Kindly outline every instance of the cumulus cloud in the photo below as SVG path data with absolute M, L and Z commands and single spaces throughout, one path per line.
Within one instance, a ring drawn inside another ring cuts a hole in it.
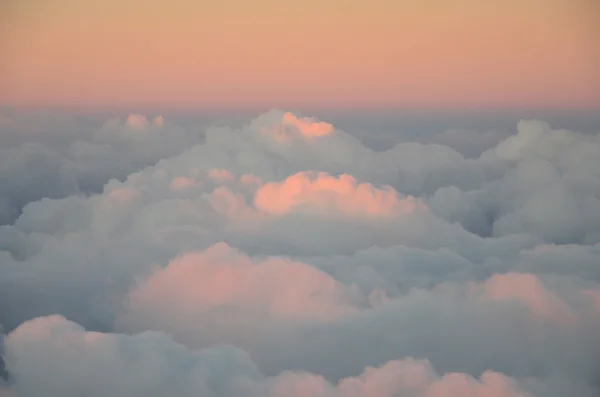
M 9 115 L 0 115 L 0 201 L 0 224 L 10 224 L 19 216 L 23 206 L 30 202 L 45 198 L 61 198 L 76 194 L 98 193 L 110 178 L 122 179 L 132 172 L 154 164 L 162 158 L 177 154 L 203 139 L 203 128 L 199 127 L 185 129 L 157 115 L 151 122 L 144 115 L 132 114 L 124 118 L 114 118 L 104 122 L 91 116 L 86 118 L 39 112 L 38 113 L 17 113 Z
M 284 214 L 298 208 L 307 207 L 315 207 L 324 213 L 340 211 L 348 215 L 360 214 L 369 215 L 391 216 L 401 213 L 409 213 L 415 211 L 418 206 L 413 196 L 403 200 L 398 198 L 397 192 L 388 186 L 382 189 L 378 189 L 367 183 L 358 184 L 355 178 L 347 174 L 343 174 L 336 178 L 322 172 L 312 175 L 306 172 L 301 172 L 289 177 L 282 183 L 271 182 L 261 187 L 255 194 L 254 203 L 257 208 L 264 212 L 277 215 Z
M 293 126 L 301 135 L 309 137 L 316 137 L 328 135 L 332 133 L 334 129 L 332 125 L 328 123 L 310 118 L 307 117 L 299 118 L 291 112 L 285 112 L 280 123 L 284 126 Z
M 566 324 L 574 322 L 573 313 L 561 299 L 555 294 L 548 290 L 536 276 L 530 274 L 514 273 L 507 273 L 503 274 L 495 274 L 479 287 L 481 294 L 494 300 L 505 301 L 519 301 L 530 310 L 532 314 L 546 320 Z
M 80 122 L 38 118 L 66 134 L 12 142 L 0 158 L 2 178 L 0 206 L 0 303 L 0 321 L 7 333 L 3 352 L 7 372 L 0 391 L 23 397 L 85 395 L 174 395 L 306 397 L 419 396 L 596 396 L 600 390 L 600 292 L 600 136 L 553 129 L 542 121 L 522 121 L 510 137 L 488 133 L 481 139 L 481 155 L 466 155 L 455 148 L 465 135 L 452 132 L 426 142 L 401 142 L 380 152 L 365 146 L 354 136 L 324 121 L 274 109 L 238 127 L 184 128 L 166 118 L 137 115 L 85 124 L 80 140 L 69 141 Z M 13 117 L 1 127 L 34 124 Z
M 255 261 L 225 244 L 220 243 L 200 253 L 188 253 L 171 261 L 167 266 L 156 271 L 129 292 L 124 312 L 120 316 L 117 328 L 138 331 L 155 328 L 179 335 L 181 339 L 197 345 L 208 346 L 230 343 L 248 348 L 248 344 L 256 341 L 261 335 L 282 332 L 281 328 L 292 328 L 307 322 L 333 321 L 356 312 L 360 297 L 357 291 L 338 282 L 329 275 L 305 263 L 291 261 L 284 258 L 267 258 L 261 261 Z
M 30 320 L 11 333 L 6 339 L 8 366 L 18 382 L 14 388 L 20 396 L 54 395 L 64 397 L 85 395 L 96 396 L 116 395 L 123 396 L 161 396 L 165 395 L 192 396 L 196 395 L 232 397 L 240 396 L 304 397 L 364 397 L 373 396 L 390 397 L 399 395 L 432 397 L 456 395 L 479 397 L 492 395 L 502 397 L 529 397 L 528 393 L 519 389 L 518 382 L 493 371 L 487 371 L 478 379 L 462 373 L 455 373 L 439 376 L 427 361 L 410 358 L 388 362 L 378 367 L 369 367 L 360 375 L 343 379 L 335 385 L 316 374 L 296 371 L 286 371 L 274 377 L 264 377 L 244 352 L 230 346 L 198 351 L 191 351 L 169 339 L 167 335 L 157 332 L 147 332 L 135 335 L 92 333 L 61 317 L 55 316 Z M 52 357 L 52 362 L 45 358 Z

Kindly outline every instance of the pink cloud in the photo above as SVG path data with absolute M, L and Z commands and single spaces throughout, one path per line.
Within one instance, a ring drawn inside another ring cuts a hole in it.
M 228 182 L 234 180 L 234 176 L 229 171 L 221 169 L 211 169 L 208 173 L 208 177 L 214 181 L 217 182 L 221 183 Z
M 275 378 L 268 387 L 268 397 L 309 397 L 316 396 L 321 397 L 336 396 L 332 392 L 333 388 L 324 378 L 318 375 L 310 373 L 299 373 L 291 372 L 284 372 Z
M 107 197 L 112 201 L 117 202 L 121 204 L 125 204 L 129 203 L 139 196 L 139 192 L 135 188 L 129 187 L 120 187 L 112 190 L 108 193 Z
M 256 329 L 278 320 L 294 321 L 332 321 L 358 311 L 351 302 L 359 297 L 356 290 L 339 283 L 329 275 L 307 264 L 277 257 L 256 261 L 222 242 L 202 252 L 185 254 L 171 261 L 167 267 L 155 271 L 150 277 L 143 281 L 130 292 L 123 318 L 124 324 L 138 324 L 145 330 L 159 324 L 161 329 L 174 329 L 183 332 L 201 329 L 205 326 L 216 327 L 223 326 L 229 333 L 252 334 Z
M 268 214 L 279 215 L 291 212 L 296 209 L 309 207 L 322 211 L 332 211 L 350 215 L 385 216 L 411 213 L 417 210 L 421 205 L 412 197 L 401 199 L 395 190 L 388 186 L 379 189 L 368 183 L 358 183 L 355 178 L 347 174 L 343 174 L 337 178 L 322 172 L 315 174 L 307 172 L 301 172 L 287 178 L 284 182 L 269 183 L 261 187 L 256 193 L 254 199 L 254 205 L 260 210 Z
M 133 335 L 91 332 L 59 316 L 50 316 L 31 320 L 21 325 L 6 338 L 7 364 L 15 373 L 15 378 L 26 395 L 79 396 L 82 390 L 96 390 L 98 395 L 142 396 L 149 386 L 152 390 L 169 391 L 174 387 L 184 395 L 299 397 L 386 397 L 408 396 L 437 397 L 532 397 L 520 390 L 516 381 L 497 372 L 485 371 L 479 379 L 464 373 L 451 373 L 441 376 L 437 374 L 428 360 L 418 360 L 410 357 L 385 363 L 378 367 L 368 367 L 360 374 L 340 380 L 334 385 L 318 374 L 298 371 L 284 371 L 271 376 L 264 376 L 256 371 L 255 365 L 245 353 L 237 349 L 225 348 L 193 351 L 174 343 L 166 334 L 149 332 Z M 183 368 L 187 369 L 180 372 L 171 372 Z M 214 384 L 222 385 L 215 389 Z
M 240 177 L 240 181 L 242 184 L 251 186 L 254 185 L 258 186 L 263 185 L 263 181 L 260 177 L 250 174 L 245 174 Z
M 313 118 L 306 117 L 302 118 L 298 118 L 294 113 L 286 112 L 282 118 L 282 125 L 294 127 L 298 132 L 307 137 L 318 137 L 328 135 L 334 132 L 334 126 L 326 122 L 318 121 Z
M 311 140 L 327 136 L 334 134 L 335 130 L 334 126 L 326 122 L 320 121 L 314 118 L 306 117 L 299 117 L 289 112 L 282 113 L 276 110 L 265 115 L 261 121 L 255 124 L 260 132 L 275 139 L 278 143 L 289 142 L 296 140 Z
M 160 116 L 156 116 L 153 120 L 153 124 L 157 126 L 163 126 L 165 122 L 165 121 L 164 117 L 159 115 Z
M 149 124 L 147 119 L 145 116 L 137 114 L 132 114 L 127 117 L 126 122 L 125 124 L 129 127 L 131 127 L 137 129 L 141 129 L 145 127 Z
M 422 394 L 435 377 L 435 373 L 427 360 L 417 360 L 412 358 L 408 358 L 404 360 L 397 360 L 388 362 L 380 367 L 367 367 L 360 376 L 343 379 L 339 382 L 338 388 L 343 396 L 351 397 L 384 396 L 393 396 L 400 390 L 409 395 L 413 395 Z
M 384 397 L 407 396 L 440 397 L 531 397 L 530 394 L 520 391 L 515 381 L 497 372 L 485 371 L 478 380 L 464 373 L 450 373 L 440 377 L 434 370 L 427 360 L 418 360 L 411 358 L 400 360 L 390 361 L 379 367 L 367 367 L 363 373 L 357 376 L 343 379 L 335 386 L 330 384 L 320 376 L 308 373 L 285 372 L 274 378 L 265 395 L 271 396 L 300 397 L 325 396 L 352 397 Z
M 225 186 L 219 186 L 213 190 L 213 192 L 208 196 L 213 209 L 218 213 L 231 219 L 242 220 L 246 220 L 257 219 L 258 213 L 251 207 L 247 205 L 245 197 L 243 195 L 235 193 Z
M 535 275 L 523 273 L 508 273 L 504 274 L 496 274 L 485 281 L 482 285 L 478 286 L 486 297 L 500 301 L 508 301 L 515 300 L 522 303 L 534 314 L 540 318 L 548 321 L 564 325 L 568 325 L 573 324 L 576 320 L 575 314 L 563 300 L 558 295 L 547 289 L 544 285 Z
M 192 178 L 188 177 L 178 177 L 173 179 L 170 185 L 171 190 L 176 191 L 185 189 L 196 185 L 196 181 Z
M 529 394 L 519 390 L 515 382 L 499 373 L 490 371 L 486 371 L 481 376 L 480 381 L 462 373 L 455 373 L 447 374 L 437 381 L 432 384 L 424 395 L 426 397 L 453 397 L 457 396 L 480 397 L 533 397 Z

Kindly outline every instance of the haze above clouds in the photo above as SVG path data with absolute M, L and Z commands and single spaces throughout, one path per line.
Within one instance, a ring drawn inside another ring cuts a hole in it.
M 252 109 L 272 106 L 341 109 L 405 109 L 543 109 L 598 110 L 600 106 L 600 15 L 596 0 L 318 0 L 287 1 L 261 0 L 105 0 L 101 2 L 90 0 L 3 0 L 0 4 L 0 105 L 87 109 L 141 106 L 165 109 Z
M 563 129 L 539 120 L 521 120 L 508 130 L 490 128 L 474 131 L 451 129 L 424 135 L 409 130 L 369 136 L 368 125 L 350 133 L 328 121 L 273 109 L 248 120 L 182 122 L 167 116 L 135 114 L 112 118 L 6 111 L 0 114 L 0 320 L 5 334 L 2 345 L 5 373 L 0 383 L 0 396 L 37 397 L 123 396 L 306 397 L 466 397 L 592 397 L 600 394 L 600 134 Z

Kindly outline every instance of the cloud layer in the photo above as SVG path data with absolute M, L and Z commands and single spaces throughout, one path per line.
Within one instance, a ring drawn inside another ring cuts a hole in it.
M 13 223 L 26 203 L 44 198 L 62 198 L 68 195 L 98 193 L 110 178 L 123 179 L 130 173 L 155 163 L 162 158 L 176 154 L 204 139 L 202 129 L 190 128 L 186 129 L 167 121 L 161 116 L 150 119 L 140 114 L 132 114 L 126 117 L 114 118 L 105 121 L 98 118 L 50 114 L 41 112 L 14 113 L 9 115 L 0 114 L 0 190 L 0 224 Z
M 522 121 L 513 135 L 468 158 L 448 145 L 402 142 L 381 152 L 368 148 L 351 134 L 314 118 L 273 110 L 237 127 L 183 128 L 164 118 L 135 115 L 96 124 L 77 141 L 66 144 L 68 134 L 13 143 L 0 158 L 2 177 L 0 243 L 0 303 L 0 321 L 6 333 L 2 348 L 7 375 L 0 394 L 32 397 L 177 395 L 302 397 L 417 396 L 596 396 L 600 390 L 600 136 L 553 129 L 542 121 Z M 29 125 L 33 122 L 7 118 L 4 125 Z
M 18 380 L 24 375 L 26 382 L 18 382 L 15 388 L 19 395 L 54 395 L 68 397 L 84 394 L 92 396 L 120 395 L 127 396 L 162 396 L 166 395 L 189 396 L 264 396 L 361 397 L 375 396 L 388 397 L 399 395 L 431 397 L 457 395 L 474 396 L 525 397 L 530 394 L 519 390 L 517 382 L 498 373 L 486 370 L 479 379 L 458 372 L 440 377 L 426 360 L 407 359 L 388 362 L 379 367 L 370 367 L 358 376 L 345 378 L 334 384 L 315 374 L 295 371 L 286 371 L 274 377 L 264 377 L 243 351 L 230 347 L 191 351 L 176 343 L 161 332 L 147 332 L 133 336 L 87 332 L 81 327 L 57 315 L 28 321 L 7 338 L 7 354 L 10 370 Z M 51 357 L 65 365 L 55 365 L 37 360 L 40 354 Z

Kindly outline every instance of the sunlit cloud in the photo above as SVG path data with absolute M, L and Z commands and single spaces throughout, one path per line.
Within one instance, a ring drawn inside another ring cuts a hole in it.
M 529 397 L 597 397 L 600 336 L 600 142 L 599 135 L 555 128 L 542 121 L 521 121 L 511 134 L 490 133 L 488 138 L 470 140 L 479 133 L 436 135 L 435 143 L 413 142 L 408 135 L 383 150 L 374 150 L 334 122 L 274 109 L 238 125 L 199 126 L 145 114 L 83 121 L 42 113 L 7 114 L 11 127 L 2 126 L 0 157 L 0 300 L 0 320 L 5 336 L 1 343 L 4 371 L 0 377 L 0 395 L 23 397 L 107 396 L 322 397 L 420 396 Z

